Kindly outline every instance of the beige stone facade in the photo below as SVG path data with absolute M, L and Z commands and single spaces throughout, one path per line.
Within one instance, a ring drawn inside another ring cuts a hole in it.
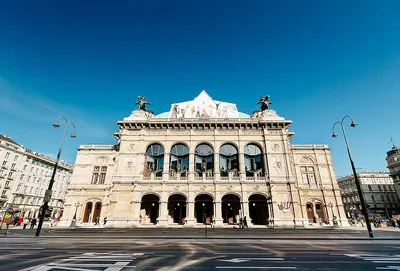
M 236 105 L 215 101 L 204 91 L 192 101 L 171 105 L 171 111 L 157 115 L 142 109 L 134 110 L 130 116 L 118 122 L 119 132 L 114 134 L 118 141 L 116 145 L 80 145 L 66 201 L 62 223 L 69 225 L 76 211 L 78 226 L 93 225 L 97 217 L 102 222 L 107 218 L 107 227 L 196 227 L 210 222 L 216 227 L 230 227 L 238 222 L 241 217 L 246 217 L 250 227 L 303 227 L 311 224 L 318 225 L 332 224 L 332 217 L 336 216 L 340 225 L 347 225 L 339 188 L 337 184 L 330 152 L 328 145 L 294 145 L 289 142 L 295 134 L 289 131 L 290 121 L 280 117 L 268 107 L 254 112 L 251 116 L 237 111 Z

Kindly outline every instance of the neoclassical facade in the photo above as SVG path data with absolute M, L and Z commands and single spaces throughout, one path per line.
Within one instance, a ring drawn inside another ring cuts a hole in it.
M 250 115 L 239 112 L 235 104 L 215 101 L 204 90 L 192 101 L 172 104 L 170 111 L 156 115 L 145 107 L 147 103 L 144 97 L 139 97 L 139 109 L 133 111 L 131 115 L 118 122 L 119 131 L 114 134 L 118 142 L 114 145 L 81 145 L 78 151 L 76 162 L 68 191 L 62 223 L 68 225 L 76 212 L 78 226 L 93 225 L 97 217 L 102 221 L 106 218 L 108 227 L 195 227 L 210 222 L 216 227 L 231 227 L 237 223 L 239 218 L 246 216 L 250 227 L 303 227 L 312 224 L 316 226 L 332 223 L 334 215 L 341 225 L 348 225 L 334 171 L 330 150 L 327 145 L 294 145 L 289 142 L 295 134 L 288 129 L 292 122 L 279 116 L 269 108 L 269 95 L 260 99 L 261 108 Z

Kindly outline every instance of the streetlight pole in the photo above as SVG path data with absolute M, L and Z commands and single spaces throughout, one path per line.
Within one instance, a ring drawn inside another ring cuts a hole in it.
M 347 139 L 345 130 L 343 125 L 343 121 L 348 117 L 351 121 L 350 127 L 355 128 L 357 125 L 354 121 L 352 117 L 348 115 L 347 115 L 343 117 L 341 121 L 339 121 L 335 122 L 332 128 L 332 137 L 335 138 L 338 136 L 334 131 L 336 124 L 340 124 L 345 142 L 347 151 L 351 165 L 354 177 L 357 190 L 362 208 L 363 215 L 366 222 L 367 228 L 369 235 L 370 238 L 373 238 L 373 234 L 371 226 L 369 221 L 368 214 L 366 206 L 358 177 L 356 171 L 354 163 L 351 154 Z
M 60 116 L 57 120 L 53 125 L 54 128 L 58 128 L 60 127 L 59 122 L 60 119 L 64 119 L 66 122 L 66 126 L 63 135 L 60 147 L 59 148 L 57 156 L 53 170 L 52 176 L 50 180 L 48 188 L 46 191 L 42 207 L 40 208 L 41 210 L 39 221 L 37 229 L 35 236 L 40 236 L 40 234 L 44 220 L 45 216 L 45 214 L 48 208 L 48 204 L 51 198 L 52 190 L 53 185 L 55 180 L 54 180 L 56 173 L 64 142 L 65 138 L 68 128 L 69 124 L 73 125 L 74 129 L 74 131 L 72 135 L 71 134 L 71 138 L 76 138 L 76 128 L 74 123 L 68 121 L 64 116 Z
M 69 229 L 75 229 L 76 227 L 77 214 L 77 210 L 80 205 L 80 202 L 79 201 L 75 203 L 75 212 L 73 218 L 69 227 Z

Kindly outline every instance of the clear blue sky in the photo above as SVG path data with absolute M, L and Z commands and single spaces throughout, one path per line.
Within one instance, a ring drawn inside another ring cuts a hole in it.
M 60 115 L 65 115 L 78 126 L 77 139 L 66 141 L 62 158 L 70 162 L 74 162 L 78 145 L 90 143 L 115 143 L 112 133 L 119 130 L 115 122 L 130 114 L 138 95 L 144 95 L 152 104 L 151 109 L 158 113 L 169 110 L 171 103 L 193 99 L 203 88 L 215 99 L 236 103 L 241 112 L 252 113 L 260 96 L 270 94 L 274 109 L 282 116 L 293 121 L 291 128 L 296 134 L 291 143 L 327 143 L 331 147 L 337 175 L 341 176 L 351 171 L 342 138 L 331 139 L 331 125 L 346 114 L 351 114 L 359 124 L 358 128 L 347 131 L 356 166 L 362 170 L 384 170 L 386 165 L 385 158 L 391 136 L 400 145 L 398 104 L 400 100 L 400 1 L 365 1 L 268 1 L 264 0 L 240 1 L 57 1 L 2 1 L 0 9 L 0 133 L 9 135 L 27 147 L 53 156 L 57 151 L 62 132 L 53 128 L 50 124 Z

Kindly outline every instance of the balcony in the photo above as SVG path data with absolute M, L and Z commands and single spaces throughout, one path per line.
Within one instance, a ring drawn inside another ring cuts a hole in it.
M 10 189 L 10 186 L 9 185 L 5 185 L 4 188 L 5 189 Z
M 5 176 L 0 176 L 0 179 L 5 179 Z
M 2 194 L 0 197 L 0 198 L 5 199 L 9 198 L 8 197 L 6 194 Z
M 11 168 L 10 171 L 15 172 L 17 171 L 16 168 Z
M 7 177 L 8 180 L 13 180 L 13 177 Z
M 6 166 L 1 166 L 1 169 L 8 169 L 8 167 Z

